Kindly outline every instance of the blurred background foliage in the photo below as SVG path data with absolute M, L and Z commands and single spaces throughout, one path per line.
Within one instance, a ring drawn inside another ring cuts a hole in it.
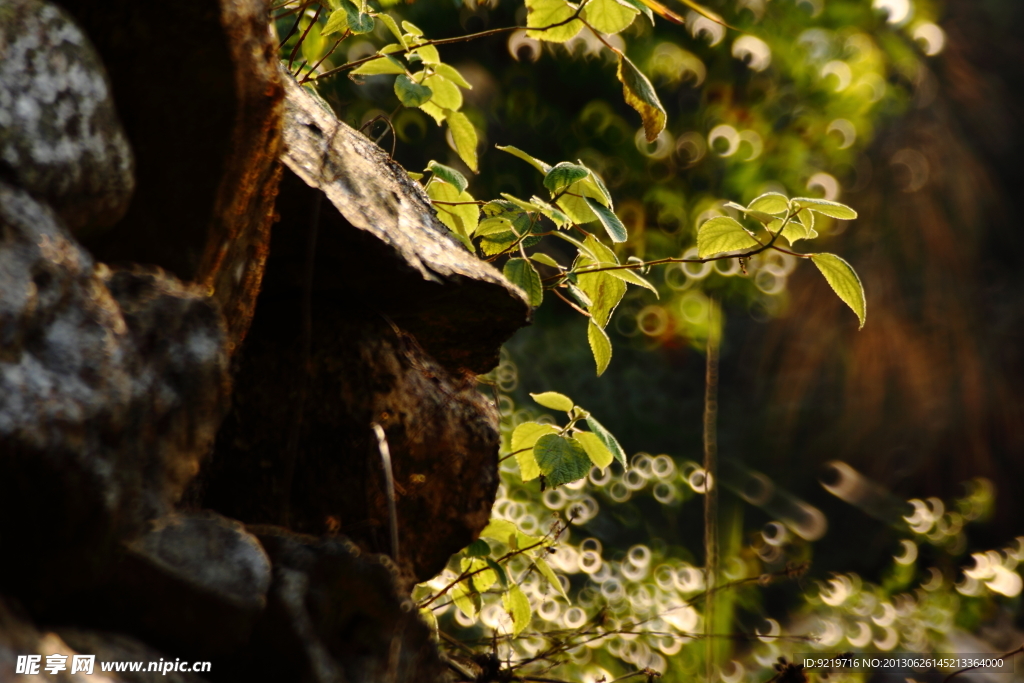
M 510 459 L 495 514 L 540 531 L 553 511 L 588 510 L 552 564 L 565 578 L 584 617 L 534 586 L 535 622 L 567 630 L 603 614 L 619 623 L 676 608 L 664 639 L 619 637 L 566 655 L 583 680 L 649 665 L 680 681 L 700 670 L 702 652 L 678 634 L 700 630 L 700 611 L 681 607 L 698 592 L 692 568 L 701 566 L 702 510 L 690 476 L 699 460 L 709 296 L 723 304 L 719 439 L 724 485 L 721 525 L 725 577 L 737 581 L 774 572 L 770 586 L 748 583 L 720 597 L 730 631 L 751 637 L 722 644 L 723 680 L 767 680 L 777 654 L 810 651 L 811 644 L 751 636 L 759 633 L 816 634 L 825 650 L 1011 648 L 1020 642 L 1020 524 L 1024 511 L 1014 488 L 1024 472 L 1024 418 L 1015 381 L 1022 376 L 1022 277 L 1015 195 L 1021 147 L 1024 6 L 1014 0 L 723 0 L 709 3 L 736 31 L 689 12 L 686 26 L 640 18 L 613 40 L 650 77 L 668 113 L 668 127 L 654 143 L 645 142 L 638 115 L 624 103 L 610 52 L 583 33 L 564 45 L 542 44 L 516 32 L 441 47 L 441 56 L 473 85 L 462 108 L 479 132 L 480 173 L 470 174 L 441 129 L 422 111 L 400 107 L 389 76 L 323 79 L 318 90 L 344 120 L 391 147 L 381 114 L 394 124 L 396 161 L 416 172 L 433 159 L 464 171 L 473 197 L 528 196 L 542 189 L 535 170 L 493 147 L 512 144 L 550 163 L 579 159 L 604 177 L 631 237 L 618 254 L 649 259 L 680 255 L 693 247 L 698 222 L 767 191 L 836 199 L 857 208 L 859 220 L 819 224 L 821 248 L 841 254 L 858 270 L 867 290 L 870 317 L 864 331 L 811 268 L 777 254 L 752 260 L 744 272 L 733 262 L 663 268 L 650 273 L 661 296 L 632 287 L 608 326 L 616 352 L 605 376 L 595 379 L 582 318 L 552 296 L 536 313 L 536 323 L 513 338 L 496 373 L 504 430 L 541 414 L 526 392 L 561 390 L 598 416 L 630 453 L 668 454 L 663 460 L 641 454 L 633 481 L 622 471 L 549 492 L 519 482 Z M 435 39 L 526 23 L 520 0 L 420 0 L 379 6 Z M 380 21 L 373 33 L 346 39 L 319 70 L 368 56 L 392 39 Z M 451 607 L 439 610 L 443 623 L 485 643 L 489 632 Z M 598 576 L 579 562 L 593 550 L 610 574 Z M 514 647 L 532 657 L 549 646 L 525 638 Z M 483 625 L 500 630 L 501 613 L 484 607 Z M 571 255 L 548 241 L 544 247 L 564 263 Z M 781 576 L 810 561 L 805 578 Z M 325 38 L 309 50 L 323 54 L 333 42 Z

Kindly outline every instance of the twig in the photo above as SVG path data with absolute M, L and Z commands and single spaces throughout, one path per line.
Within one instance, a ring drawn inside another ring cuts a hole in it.
M 372 422 L 371 427 L 377 439 L 378 447 L 384 470 L 389 519 L 391 549 L 391 556 L 393 561 L 398 563 L 400 559 L 396 502 L 392 463 L 389 446 L 383 429 L 377 422 Z
M 562 300 L 575 310 L 588 318 L 592 317 L 591 313 L 584 310 L 578 306 L 562 294 L 556 289 L 552 289 L 548 291 L 553 292 L 556 296 Z
M 299 49 L 306 38 L 313 25 L 317 23 L 323 7 L 318 5 L 317 9 L 312 19 L 303 32 L 292 51 L 289 57 L 288 66 L 289 71 L 291 70 L 294 59 Z M 301 19 L 301 12 L 299 15 L 299 19 Z

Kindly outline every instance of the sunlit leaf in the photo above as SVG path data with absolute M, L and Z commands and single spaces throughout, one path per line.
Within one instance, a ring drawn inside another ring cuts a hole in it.
M 857 219 L 857 212 L 851 208 L 843 204 L 836 202 L 822 199 L 798 197 L 793 199 L 794 203 L 804 206 L 815 212 L 834 218 L 845 220 Z
M 639 11 L 644 13 L 653 26 L 654 24 L 654 13 L 649 6 L 640 0 L 623 0 L 635 8 Z
M 722 253 L 746 249 L 758 246 L 758 242 L 746 231 L 740 223 L 731 217 L 719 216 L 710 219 L 700 226 L 697 237 L 698 255 L 702 258 Z
M 406 21 L 402 21 L 402 28 L 407 32 L 415 36 L 420 37 L 423 35 L 423 31 L 415 25 L 410 22 Z
M 550 169 L 545 176 L 543 183 L 548 190 L 554 193 L 589 175 L 589 170 L 584 167 L 566 162 L 560 162 Z
M 517 636 L 528 626 L 532 617 L 532 613 L 529 600 L 525 594 L 518 586 L 513 584 L 509 588 L 508 592 L 502 596 L 502 602 L 505 609 L 511 618 L 513 623 L 512 630 L 512 635 Z
M 439 63 L 434 66 L 435 72 L 459 86 L 466 89 L 472 89 L 473 86 L 467 81 L 458 70 L 447 64 Z
M 598 436 L 598 437 L 624 468 L 628 468 L 628 461 L 625 453 L 618 441 L 601 423 L 591 416 L 588 416 L 585 420 L 591 431 Z
M 494 235 L 506 232 L 511 232 L 512 224 L 508 218 L 501 216 L 496 216 L 487 218 L 480 222 L 474 236 L 483 236 Z M 514 241 L 514 234 L 512 238 Z
M 509 585 L 507 574 L 504 568 L 500 566 L 497 562 L 487 557 L 485 560 L 487 564 L 497 577 L 498 581 L 501 585 L 503 589 L 507 589 Z
M 452 588 L 451 593 L 453 601 L 458 609 L 460 609 L 467 617 L 471 619 L 475 618 L 479 610 L 480 596 L 470 586 L 468 581 L 461 581 Z
M 391 74 L 406 74 L 406 68 L 401 62 L 390 56 L 385 56 L 380 58 L 366 62 L 350 72 L 349 76 Z
M 619 33 L 630 25 L 638 14 L 637 8 L 624 0 L 589 0 L 585 7 L 584 13 L 589 24 L 602 33 L 609 34 Z
M 746 210 L 763 212 L 769 214 L 785 214 L 789 208 L 789 201 L 786 196 L 775 192 L 769 192 L 759 196 L 750 202 Z
M 866 319 L 866 299 L 863 286 L 858 276 L 850 264 L 838 256 L 828 253 L 812 254 L 812 260 L 824 276 L 826 280 L 839 297 L 843 301 L 855 312 L 860 322 L 859 329 L 863 329 Z
M 567 396 L 557 392 L 550 391 L 535 394 L 531 392 L 530 396 L 535 402 L 544 407 L 556 410 L 568 412 L 573 408 L 574 404 L 572 400 Z
M 618 78 L 623 85 L 623 90 L 625 101 L 641 115 L 647 142 L 654 142 L 667 124 L 667 115 L 652 85 L 645 75 L 621 52 L 617 50 L 619 62 L 617 73 Z
M 479 208 L 476 204 L 463 202 L 474 202 L 473 196 L 466 192 L 460 192 L 457 187 L 446 182 L 435 182 L 429 183 L 426 189 L 429 197 L 435 201 L 434 207 L 437 212 L 438 219 L 460 237 L 467 239 L 473 236 L 479 221 Z M 461 202 L 454 205 L 450 202 Z
M 477 154 L 476 149 L 478 141 L 477 133 L 473 125 L 463 113 L 455 111 L 447 111 L 447 122 L 458 153 L 461 158 L 472 171 L 477 172 L 478 168 Z
M 505 265 L 503 269 L 504 276 L 511 282 L 522 289 L 526 293 L 528 303 L 533 307 L 539 307 L 543 300 L 543 288 L 540 277 L 533 265 L 528 260 L 521 258 L 511 258 Z
M 538 464 L 548 486 L 554 487 L 573 482 L 583 478 L 588 474 L 591 466 L 591 461 L 580 443 L 571 439 L 558 435 L 545 435 L 538 440 L 534 447 L 534 453 Z
M 405 40 L 403 35 L 396 22 L 393 18 L 385 13 L 380 13 L 375 16 L 382 21 L 392 34 L 399 42 L 403 48 L 407 48 L 408 44 Z
M 656 0 L 637 0 L 642 4 L 663 18 L 667 20 L 680 25 L 685 24 L 685 18 L 670 9 Z
M 432 160 L 427 164 L 427 170 L 433 172 L 438 179 L 447 183 L 457 188 L 460 193 L 466 190 L 468 186 L 468 182 L 464 176 L 457 170 L 448 166 L 440 164 Z
M 491 538 L 499 541 L 508 544 L 510 538 L 514 538 L 519 531 L 515 524 L 509 521 L 500 519 L 492 518 L 484 529 L 480 533 L 480 537 Z
M 559 430 L 552 425 L 543 424 L 534 422 L 525 422 L 514 429 L 511 441 L 511 448 L 520 469 L 520 475 L 523 481 L 529 481 L 539 476 L 540 472 L 532 449 L 538 439 L 544 435 L 557 434 Z
M 527 30 L 528 37 L 539 40 L 562 43 L 571 39 L 583 28 L 583 24 L 577 19 L 568 20 L 577 12 L 577 7 L 565 0 L 526 0 L 527 13 L 527 27 L 534 29 L 547 29 L 545 30 Z
M 446 120 L 448 112 L 429 101 L 419 106 L 420 109 L 432 117 L 439 126 Z
M 342 33 L 348 29 L 348 22 L 347 18 L 348 14 L 344 8 L 333 11 L 321 31 L 321 36 L 326 36 L 338 33 Z
M 558 268 L 559 264 L 550 256 L 541 252 L 537 252 L 530 255 L 531 260 L 551 267 Z
M 557 592 L 567 601 L 569 600 L 557 576 L 546 561 L 542 557 L 538 557 L 533 561 L 540 573 Z
M 614 461 L 614 456 L 601 439 L 595 434 L 591 432 L 579 432 L 574 434 L 574 438 L 581 443 L 594 465 L 603 471 Z
M 584 199 L 591 210 L 593 211 L 613 242 L 620 243 L 626 241 L 628 235 L 625 227 L 615 213 L 596 200 L 586 196 Z
M 440 57 L 437 48 L 432 45 L 424 45 L 415 49 L 408 53 L 408 57 L 413 58 L 418 58 L 423 64 L 436 65 L 441 63 Z
M 612 314 L 626 292 L 627 286 L 624 281 L 610 274 L 606 271 L 588 273 L 580 273 L 577 278 L 577 284 L 585 292 L 589 299 L 593 302 L 589 309 L 593 322 L 603 329 L 606 325 Z M 587 259 L 580 259 L 579 264 L 583 269 L 597 264 Z
M 481 593 L 491 588 L 498 580 L 498 576 L 489 566 L 486 560 L 481 557 L 468 557 L 461 560 L 461 570 L 465 573 L 472 573 L 470 579 L 473 589 Z
M 610 341 L 606 332 L 591 319 L 588 325 L 588 340 L 596 365 L 596 370 L 597 376 L 601 376 L 608 366 L 612 356 L 612 347 Z
M 497 149 L 506 152 L 526 161 L 539 171 L 545 174 L 549 172 L 551 168 L 550 165 L 542 161 L 511 145 L 505 146 L 496 145 Z
M 430 100 L 433 94 L 432 90 L 428 87 L 415 82 L 407 75 L 403 73 L 395 79 L 394 90 L 400 101 L 404 105 L 408 107 L 415 107 L 423 104 Z
M 422 82 L 433 91 L 432 102 L 442 109 L 457 110 L 462 106 L 463 98 L 461 91 L 458 86 L 453 83 L 442 76 L 436 74 L 426 77 Z

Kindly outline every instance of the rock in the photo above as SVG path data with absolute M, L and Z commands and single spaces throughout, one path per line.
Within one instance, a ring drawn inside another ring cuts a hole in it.
M 247 641 L 256 621 L 264 609 L 271 576 L 270 562 L 256 538 L 239 523 L 212 513 L 174 514 L 153 521 L 145 534 L 128 543 L 103 586 L 75 597 L 65 605 L 62 612 L 50 616 L 54 620 L 127 633 L 137 636 L 169 653 L 192 659 L 206 659 L 232 653 Z
M 369 423 L 379 422 L 387 433 L 396 485 L 399 564 L 420 581 L 440 572 L 450 555 L 470 543 L 487 522 L 498 484 L 497 461 L 498 439 L 496 410 L 475 390 L 475 381 L 450 373 L 428 356 L 414 339 L 381 318 L 360 316 L 354 305 L 319 297 L 314 301 L 310 373 L 301 417 L 297 413 L 303 368 L 299 315 L 294 300 L 261 296 L 253 326 L 238 362 L 233 409 L 218 435 L 215 454 L 201 476 L 203 505 L 248 523 L 289 524 L 293 530 L 316 534 L 339 530 L 370 551 L 392 553 L 382 460 Z
M 419 618 L 413 604 L 396 593 L 395 570 L 386 559 L 363 555 L 346 539 L 318 539 L 290 533 L 282 529 L 270 527 L 251 527 L 266 549 L 274 565 L 274 578 L 266 611 L 248 647 L 227 667 L 233 675 L 222 680 L 240 681 L 261 680 L 286 680 L 307 683 L 372 683 L 386 681 L 427 683 L 444 680 L 445 671 L 428 628 Z
M 284 75 L 286 98 L 283 160 L 287 170 L 277 201 L 281 222 L 274 231 L 308 235 L 311 209 L 321 195 L 326 201 L 319 216 L 313 290 L 349 301 L 372 301 L 371 308 L 387 315 L 401 328 L 413 334 L 431 356 L 451 371 L 486 372 L 496 366 L 500 347 L 516 330 L 531 321 L 531 311 L 521 291 L 503 278 L 497 270 L 468 252 L 438 219 L 422 187 L 366 137 L 339 121 L 291 78 Z M 305 274 L 305 240 L 274 240 L 275 260 L 290 260 L 265 287 L 278 290 L 300 291 Z
M 219 424 L 228 388 L 223 320 L 209 299 L 156 269 L 112 270 L 94 261 L 61 226 L 56 215 L 25 192 L 0 181 L 0 472 L 0 555 L 23 558 L 0 565 L 0 586 L 24 597 L 30 609 L 38 602 L 57 602 L 67 589 L 90 583 L 103 569 L 118 541 L 139 532 L 145 520 L 167 514 L 199 467 Z
M 128 0 L 62 0 L 62 5 L 81 23 L 108 68 L 115 102 L 137 156 L 136 191 L 125 217 L 109 231 L 90 237 L 85 244 L 102 262 L 154 264 L 212 294 L 227 319 L 229 351 L 239 344 L 248 327 L 263 271 L 278 179 L 283 94 L 277 70 L 277 46 L 269 28 L 268 4 L 260 0 L 179 0 L 157 3 Z
M 113 224 L 125 213 L 134 187 L 132 154 L 117 116 L 104 67 L 83 32 L 66 13 L 52 3 L 39 0 L 6 0 L 0 10 L 0 177 L 27 190 L 35 197 L 48 203 L 74 232 Z

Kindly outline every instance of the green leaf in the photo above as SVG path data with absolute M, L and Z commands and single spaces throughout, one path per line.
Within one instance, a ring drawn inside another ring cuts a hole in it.
M 407 56 L 410 61 L 414 61 L 418 58 L 423 64 L 434 65 L 441 63 L 440 57 L 437 48 L 432 45 L 424 45 L 411 51 Z
M 632 270 L 626 269 L 604 271 L 609 274 L 625 282 L 645 288 L 655 293 L 656 298 L 660 298 L 660 294 L 655 286 L 647 280 Z
M 798 197 L 793 199 L 793 202 L 801 206 L 805 206 L 812 211 L 834 218 L 845 220 L 849 220 L 856 219 L 858 215 L 856 211 L 846 205 L 836 202 L 822 199 Z
M 613 462 L 614 456 L 601 439 L 597 435 L 592 432 L 578 432 L 572 437 L 580 442 L 590 459 L 592 463 L 603 471 Z
M 372 32 L 375 27 L 374 18 L 368 14 L 363 12 L 350 12 L 347 17 L 348 23 L 348 28 L 356 35 L 366 34 Z
M 511 221 L 507 218 L 503 216 L 495 216 L 484 219 L 480 222 L 475 233 L 476 236 L 482 236 L 495 235 L 507 232 L 511 233 L 512 227 Z M 513 242 L 516 238 L 512 235 Z
M 495 574 L 503 589 L 507 589 L 509 584 L 507 574 L 503 567 L 493 560 L 489 558 L 486 558 L 486 563 Z
M 515 524 L 509 521 L 500 519 L 491 519 L 486 527 L 480 533 L 481 537 L 491 538 L 510 545 L 510 538 L 515 538 L 519 531 Z
M 423 80 L 423 84 L 431 88 L 433 95 L 430 101 L 442 109 L 453 110 L 457 110 L 462 106 L 463 100 L 461 90 L 453 83 L 442 76 L 436 74 L 427 77 Z
M 513 622 L 512 635 L 516 638 L 529 624 L 532 617 L 532 612 L 528 598 L 518 586 L 513 584 L 509 589 L 502 597 L 502 602 L 506 611 L 510 616 Z
M 402 28 L 407 32 L 417 37 L 423 36 L 423 31 L 415 25 L 410 22 L 406 21 L 402 21 Z
M 409 76 L 403 73 L 395 79 L 394 90 L 400 101 L 405 106 L 412 107 L 420 106 L 430 100 L 433 94 L 432 90 L 428 87 L 414 82 Z
M 562 232 L 554 232 L 554 236 L 564 240 L 575 246 L 579 250 L 580 254 L 585 256 L 596 262 L 598 259 L 589 248 L 582 242 Z
M 564 0 L 526 0 L 527 13 L 527 27 L 533 29 L 548 29 L 546 30 L 527 30 L 527 36 L 536 40 L 543 40 L 552 42 L 563 43 L 573 38 L 583 28 L 583 24 L 577 19 L 563 23 L 570 19 L 578 11 L 576 6 Z
M 812 254 L 812 260 L 839 298 L 849 306 L 858 317 L 860 322 L 859 329 L 863 329 L 866 319 L 866 299 L 862 283 L 853 268 L 843 259 L 833 254 L 828 253 Z
M 476 131 L 469 119 L 462 112 L 451 111 L 447 112 L 447 122 L 453 138 L 458 154 L 473 172 L 478 172 L 478 165 L 476 148 L 478 140 Z
M 432 159 L 428 164 L 426 169 L 434 174 L 438 179 L 447 183 L 455 187 L 460 193 L 466 190 L 468 186 L 468 182 L 464 176 L 457 170 L 448 166 L 440 164 Z
M 316 63 L 323 52 L 325 40 L 322 36 L 320 25 L 313 25 L 302 40 L 301 49 L 303 57 L 310 65 Z
M 747 211 L 758 211 L 769 214 L 785 214 L 789 208 L 789 199 L 780 193 L 772 192 L 768 192 L 757 197 L 748 204 Z
M 326 36 L 331 34 L 344 32 L 348 27 L 347 13 L 344 7 L 332 12 L 322 30 L 321 31 L 321 36 Z
M 590 298 L 578 286 L 571 282 L 566 281 L 567 288 L 569 289 L 570 293 L 582 307 L 589 309 L 593 304 Z
M 560 268 L 559 264 L 553 258 L 546 254 L 541 252 L 537 252 L 530 255 L 531 260 L 555 268 Z
M 697 237 L 698 255 L 702 258 L 722 253 L 740 250 L 758 246 L 758 242 L 733 218 L 725 216 L 719 216 L 710 219 L 700 226 Z
M 435 72 L 448 80 L 465 89 L 472 89 L 473 87 L 462 75 L 458 70 L 447 64 L 439 63 L 434 66 Z
M 486 560 L 480 557 L 473 557 L 461 559 L 461 572 L 474 574 L 469 578 L 473 587 L 476 591 L 481 593 L 491 588 L 498 580 L 498 576 L 494 571 L 490 569 Z
M 447 111 L 429 101 L 419 106 L 421 110 L 431 116 L 435 121 L 437 125 L 441 125 L 447 118 Z
M 530 199 L 530 203 L 539 208 L 541 212 L 560 228 L 562 228 L 569 223 L 569 218 L 563 213 L 550 204 L 535 196 Z
M 424 177 L 424 173 L 410 172 L 406 171 L 409 178 L 415 181 L 419 181 Z
M 548 434 L 556 434 L 560 431 L 554 426 L 535 422 L 526 422 L 516 427 L 511 437 L 511 448 L 520 467 L 520 474 L 523 481 L 529 481 L 539 476 L 540 470 L 532 450 L 538 439 Z
M 633 21 L 639 12 L 633 5 L 622 0 L 589 0 L 584 11 L 588 23 L 600 32 L 607 34 L 616 34 L 627 28 Z
M 626 292 L 627 286 L 624 281 L 611 275 L 606 271 L 590 273 L 580 273 L 577 278 L 577 284 L 586 294 L 589 299 L 593 302 L 589 310 L 595 324 L 604 329 L 612 313 L 619 303 Z M 595 264 L 586 259 L 579 259 L 579 266 L 588 267 Z
M 608 449 L 622 465 L 623 467 L 628 469 L 628 461 L 625 453 L 618 441 L 607 429 L 592 416 L 588 416 L 585 420 L 591 430 L 604 444 Z
M 591 461 L 580 443 L 571 439 L 558 435 L 545 435 L 538 440 L 534 447 L 534 453 L 538 464 L 548 486 L 554 487 L 573 482 L 583 478 L 588 474 L 591 466 Z
M 480 247 L 484 254 L 490 256 L 500 254 L 508 250 L 518 239 L 514 232 L 509 231 L 506 233 L 494 234 L 484 237 L 480 242 Z
M 615 50 L 618 55 L 619 63 L 617 74 L 618 79 L 622 82 L 625 101 L 640 113 L 647 141 L 654 142 L 667 124 L 667 114 L 649 80 L 622 52 Z
M 407 48 L 408 44 L 405 40 L 403 35 L 396 22 L 392 17 L 385 13 L 380 13 L 375 16 L 382 21 L 392 34 L 399 42 L 403 48 Z
M 542 557 L 538 557 L 533 561 L 540 573 L 557 592 L 567 601 L 570 601 L 565 592 L 563 587 L 557 576 L 546 561 Z
M 526 293 L 529 304 L 535 308 L 541 305 L 543 298 L 543 288 L 540 277 L 533 265 L 528 260 L 521 258 L 512 258 L 504 265 L 503 274 L 508 280 L 519 287 Z
M 479 219 L 479 207 L 474 204 L 441 204 L 435 203 L 434 207 L 437 212 L 437 218 L 465 242 L 472 237 L 477 227 Z M 426 189 L 428 196 L 436 202 L 474 202 L 473 196 L 466 192 L 459 192 L 458 188 L 445 182 L 438 181 L 429 183 Z
M 555 410 L 568 412 L 573 409 L 574 403 L 570 398 L 558 392 L 549 391 L 535 394 L 531 392 L 530 397 L 541 406 Z
M 628 237 L 627 230 L 615 213 L 594 199 L 586 196 L 584 199 L 591 210 L 593 211 L 613 242 L 620 243 L 625 241 Z
M 490 555 L 491 549 L 488 543 L 482 539 L 477 539 L 466 548 L 465 552 L 468 557 L 486 557 Z
M 392 43 L 384 46 L 377 51 L 377 54 L 383 55 L 390 54 L 401 51 L 404 49 L 403 45 L 396 43 Z
M 806 239 L 808 235 L 807 228 L 801 223 L 792 219 L 782 230 L 780 234 L 792 244 L 801 239 Z M 769 225 L 769 229 L 776 232 L 781 224 L 781 220 L 778 220 Z
M 527 162 L 542 173 L 547 174 L 551 169 L 550 165 L 540 160 L 513 146 L 504 146 L 496 145 L 497 149 L 513 155 Z
M 604 330 L 591 319 L 588 325 L 588 340 L 596 365 L 597 376 L 601 376 L 608 366 L 612 356 L 612 347 L 607 334 Z
M 453 601 L 458 609 L 460 609 L 469 619 L 474 619 L 479 611 L 480 605 L 480 596 L 470 586 L 468 581 L 461 581 L 452 588 L 451 593 Z
M 543 183 L 546 188 L 553 193 L 553 194 L 577 181 L 587 177 L 590 174 L 587 168 L 567 162 L 560 162 L 550 169 L 545 176 Z
M 405 74 L 406 70 L 405 66 L 395 58 L 390 56 L 385 56 L 367 62 L 350 72 L 349 76 L 392 74 Z

